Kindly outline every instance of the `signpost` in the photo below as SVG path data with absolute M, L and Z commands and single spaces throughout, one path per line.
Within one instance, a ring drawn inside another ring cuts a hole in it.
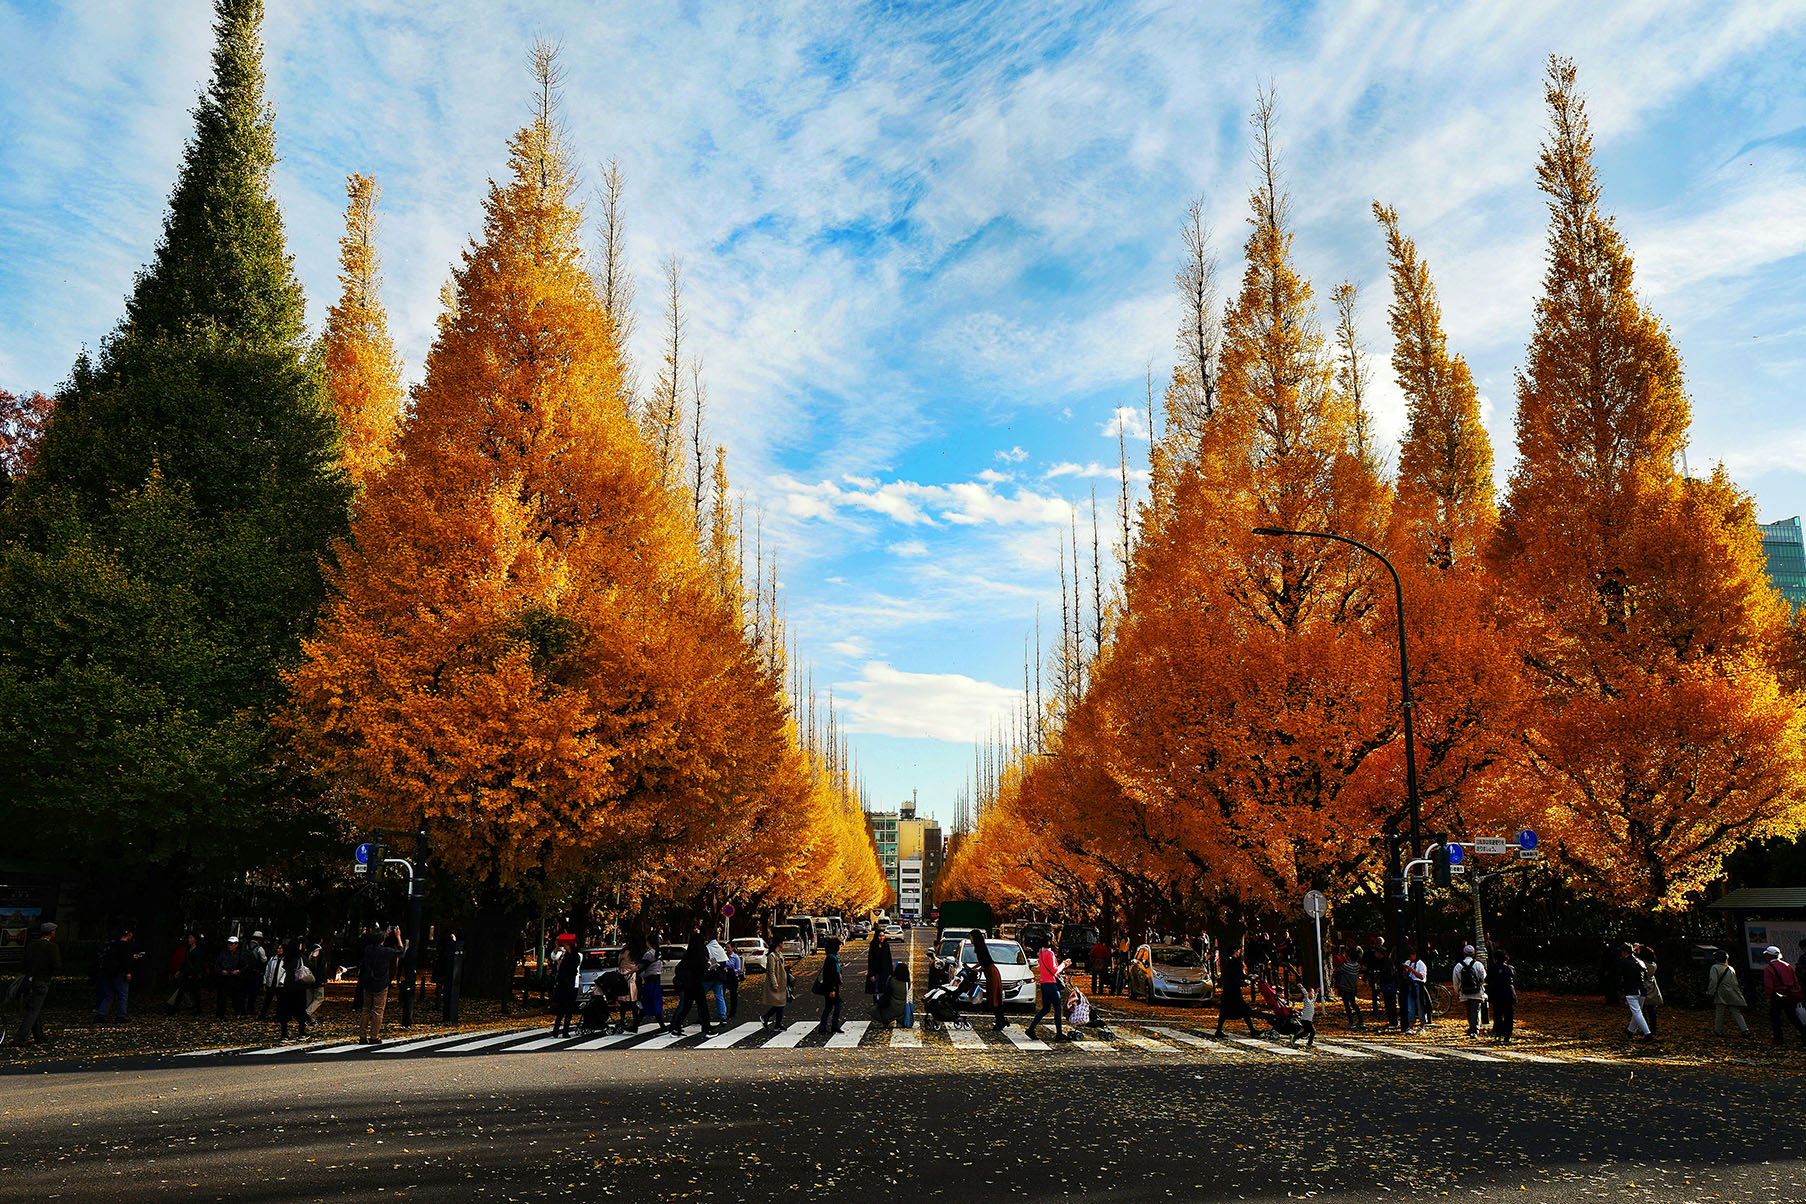
M 1328 913 L 1328 903 L 1326 895 L 1322 891 L 1313 889 L 1305 894 L 1303 904 L 1306 914 L 1313 919 L 1315 936 L 1315 959 L 1318 975 L 1316 986 L 1321 996 L 1327 986 L 1325 974 L 1323 942 L 1321 928 L 1322 919 Z
M 733 905 L 730 901 L 722 906 L 721 913 L 724 918 L 724 929 L 723 934 L 724 944 L 731 945 L 731 920 L 736 911 Z
M 1474 850 L 1477 854 L 1488 855 L 1503 855 L 1510 851 L 1507 841 L 1501 837 L 1477 837 L 1474 842 Z
M 1533 860 L 1539 857 L 1538 840 L 1537 834 L 1534 830 L 1526 828 L 1517 832 L 1517 857 L 1526 860 Z

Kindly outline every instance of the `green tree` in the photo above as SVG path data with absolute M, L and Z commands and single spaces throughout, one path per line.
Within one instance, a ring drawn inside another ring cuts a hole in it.
M 126 316 L 92 362 L 84 356 L 61 391 L 30 471 L 7 502 L 0 602 L 0 824 L 37 852 L 108 868 L 114 882 L 129 883 L 153 867 L 236 859 L 262 805 L 283 793 L 267 717 L 283 698 L 281 671 L 294 660 L 324 596 L 320 563 L 346 528 L 350 490 L 337 464 L 337 428 L 303 323 L 303 303 L 269 184 L 276 149 L 258 45 L 261 0 L 217 0 L 212 80 L 199 104 L 160 243 L 127 302 Z

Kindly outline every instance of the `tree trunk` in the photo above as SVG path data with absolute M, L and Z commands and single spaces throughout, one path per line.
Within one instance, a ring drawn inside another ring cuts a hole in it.
M 473 998 L 502 999 L 511 991 L 516 957 L 516 948 L 527 912 L 521 905 L 489 899 L 479 904 L 468 927 L 468 941 L 463 970 L 462 993 Z

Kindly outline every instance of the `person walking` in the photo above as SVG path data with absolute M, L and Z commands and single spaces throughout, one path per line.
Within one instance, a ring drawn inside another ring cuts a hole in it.
M 359 970 L 359 984 L 362 990 L 362 1009 L 360 1015 L 360 1044 L 379 1044 L 387 996 L 398 963 L 406 949 L 406 942 L 402 937 L 398 926 L 391 926 L 382 942 L 367 944 L 364 948 Z
M 708 1007 L 703 997 L 704 977 L 708 969 L 708 944 L 699 929 L 693 931 L 688 945 L 676 968 L 673 983 L 678 992 L 677 1009 L 667 1031 L 682 1036 L 684 1023 L 691 1007 L 696 1006 L 702 1030 L 705 1034 L 713 1033 L 708 1018 Z
M 1635 947 L 1628 942 L 1620 946 L 1620 956 L 1613 969 L 1612 976 L 1615 992 L 1624 1002 L 1630 1015 L 1626 1032 L 1634 1039 L 1640 1039 L 1646 1042 L 1653 1039 L 1643 1011 L 1644 964 L 1635 956 Z
M 261 998 L 261 1006 L 257 1015 L 260 1021 L 268 1019 L 268 1011 L 272 1001 L 272 995 L 267 986 L 267 969 L 272 957 L 263 932 L 259 930 L 253 932 L 249 944 L 244 948 L 246 973 L 241 984 L 244 999 L 242 1014 L 248 1015 Z
M 1358 950 L 1352 947 L 1338 958 L 1333 977 L 1336 991 L 1343 1005 L 1345 1018 L 1351 1031 L 1364 1031 L 1366 1024 L 1359 1004 L 1358 995 L 1363 966 Z
M 768 952 L 762 999 L 765 1009 L 761 1018 L 761 1027 L 773 1031 L 782 1031 L 785 1026 L 784 1014 L 795 981 L 782 954 L 774 942 Z
M 216 1019 L 224 1019 L 229 1002 L 233 1008 L 235 1016 L 244 1016 L 244 981 L 246 973 L 246 958 L 240 947 L 240 938 L 234 934 L 227 937 L 225 948 L 215 961 L 216 995 Z
M 822 945 L 824 956 L 823 967 L 817 981 L 817 992 L 823 996 L 823 1013 L 818 1027 L 826 1033 L 842 1033 L 842 1004 L 841 993 L 843 977 L 839 955 L 840 941 L 831 937 L 823 940 Z
M 737 1015 L 738 1007 L 738 988 L 744 976 L 745 968 L 744 960 L 738 949 L 730 941 L 723 941 L 726 957 L 723 981 L 727 996 L 724 1020 Z
M 1302 1035 L 1306 1040 L 1306 1048 L 1313 1048 L 1316 1032 L 1314 1023 L 1317 1001 L 1317 990 L 1306 986 L 1303 991 L 1303 998 L 1295 1017 L 1298 1028 L 1291 1036 L 1290 1045 L 1295 1047 Z
M 1763 950 L 1767 960 L 1763 973 L 1764 993 L 1768 1001 L 1774 1045 L 1784 1045 L 1783 1019 L 1791 1023 L 1806 1042 L 1806 1021 L 1801 1017 L 1802 994 L 1797 968 L 1785 961 L 1778 946 L 1770 945 Z
M 638 958 L 638 973 L 641 1017 L 653 1022 L 661 1032 L 666 1028 L 663 1012 L 663 966 L 658 939 L 660 934 L 655 931 L 648 936 L 645 946 Z
M 1652 1037 L 1659 1034 L 1658 1014 L 1665 1000 L 1659 984 L 1657 973 L 1658 969 L 1655 952 L 1651 946 L 1643 944 L 1638 946 L 1638 958 L 1643 964 L 1643 1017 Z
M 44 1030 L 42 1015 L 52 981 L 61 968 L 61 954 L 55 943 L 58 927 L 56 923 L 46 921 L 38 927 L 38 936 L 27 945 L 22 956 L 19 998 L 22 1017 L 13 1043 L 21 1047 L 32 1041 L 41 1046 L 53 1043 Z
M 289 1038 L 289 1025 L 296 1024 L 296 1039 L 306 1039 L 308 1035 L 308 996 L 317 979 L 306 952 L 305 937 L 293 937 L 279 945 L 277 956 L 271 960 L 277 965 L 276 1004 L 276 1020 L 279 1027 L 279 1039 L 285 1041 Z
M 1403 1024 L 1400 1032 L 1421 1032 L 1428 1026 L 1428 965 L 1413 948 L 1408 954 L 1405 964 Z
M 1131 954 L 1131 948 L 1129 939 L 1126 933 L 1120 936 L 1112 953 L 1110 994 L 1115 995 L 1122 995 L 1126 988 L 1126 973 Z
M 1003 1004 L 1001 975 L 996 965 L 982 930 L 974 929 L 969 934 L 978 971 L 984 979 L 986 1004 L 994 1013 L 993 1031 L 1002 1031 L 1006 1024 Z
M 887 936 L 881 931 L 872 938 L 869 946 L 865 985 L 865 992 L 873 998 L 875 1021 L 881 1027 L 888 1024 L 888 1010 L 891 1000 L 891 979 L 895 964 Z
M 1486 984 L 1492 1012 L 1492 1035 L 1501 1043 L 1511 1043 L 1514 1033 L 1516 993 L 1515 972 L 1508 951 L 1501 947 L 1494 947 L 1493 962 Z
M 136 964 L 144 955 L 136 949 L 134 930 L 128 926 L 103 948 L 99 960 L 96 1005 L 93 1021 L 98 1024 L 108 1022 L 116 1011 L 117 1022 L 125 1023 L 130 988 Z
M 1037 982 L 1040 999 L 1038 1008 L 1026 1029 L 1027 1036 L 1033 1040 L 1038 1024 L 1051 1009 L 1056 1030 L 1055 1040 L 1064 1042 L 1063 1014 L 1064 1010 L 1059 978 L 1071 965 L 1070 959 L 1056 962 L 1056 955 L 1050 946 L 1042 946 L 1037 955 Z
M 303 963 L 312 981 L 306 987 L 303 1003 L 303 1016 L 306 1021 L 318 1024 L 317 1014 L 325 999 L 327 979 L 329 975 L 322 943 L 309 934 L 302 942 L 305 952 Z
M 710 934 L 705 947 L 707 962 L 703 978 L 705 1003 L 703 1020 L 706 1029 L 708 1017 L 706 1009 L 706 1001 L 712 999 L 714 1003 L 714 1014 L 717 1025 L 725 1024 L 728 1014 L 726 995 L 726 986 L 729 976 L 729 957 L 726 947 L 720 940 L 719 930 L 714 930 Z
M 1221 981 L 1218 996 L 1219 1016 L 1215 1034 L 1218 1039 L 1224 1038 L 1224 1024 L 1237 1019 L 1244 1021 L 1251 1036 L 1258 1036 L 1250 1003 L 1247 998 L 1248 979 L 1240 957 L 1234 951 L 1223 955 L 1220 975 Z
M 1474 945 L 1464 945 L 1462 958 L 1454 967 L 1451 974 L 1451 984 L 1464 1004 L 1468 1023 L 1467 1034 L 1470 1039 L 1478 1038 L 1480 1028 L 1482 1008 L 1486 1000 L 1487 967 L 1476 958 Z
M 1091 981 L 1091 990 L 1094 995 L 1102 993 L 1109 976 L 1111 956 L 1110 951 L 1100 934 L 1088 953 L 1088 965 Z
M 554 969 L 552 1037 L 575 1035 L 573 1025 L 579 1002 L 578 982 L 584 959 L 583 953 L 579 949 L 573 948 L 563 953 Z
M 911 972 L 907 959 L 895 963 L 891 978 L 891 988 L 894 999 L 899 994 L 903 1000 L 902 1028 L 908 1029 L 913 1027 L 913 997 L 911 991 Z
M 1734 968 L 1730 965 L 1728 953 L 1720 949 L 1716 955 L 1714 963 L 1708 970 L 1706 982 L 1706 994 L 1714 1003 L 1713 1034 L 1720 1037 L 1725 1036 L 1725 1021 L 1728 1014 L 1733 1019 L 1740 1036 L 1747 1038 L 1752 1036 L 1744 1014 L 1747 1003 Z
M 437 985 L 441 1005 L 442 1023 L 455 1023 L 459 1020 L 461 976 L 464 951 L 455 931 L 448 931 L 440 946 L 432 979 Z
M 286 983 L 286 978 L 283 968 L 283 960 L 292 953 L 292 941 L 279 941 L 272 952 L 266 952 L 261 975 L 261 987 L 262 999 L 259 1011 L 259 1021 L 267 1019 L 270 1007 L 280 1002 L 278 996 Z

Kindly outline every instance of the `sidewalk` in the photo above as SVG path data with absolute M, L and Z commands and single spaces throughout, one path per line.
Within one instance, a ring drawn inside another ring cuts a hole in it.
M 1786 1046 L 1773 1045 L 1766 1010 L 1747 1009 L 1750 1038 L 1712 1036 L 1712 1012 L 1669 1007 L 1658 1010 L 1658 1039 L 1652 1043 L 1632 1042 L 1624 1032 L 1627 1015 L 1623 1007 L 1610 1008 L 1598 997 L 1519 991 L 1513 1040 L 1507 1048 L 1525 1053 L 1542 1053 L 1672 1065 L 1741 1065 L 1806 1072 L 1806 1048 L 1790 1030 Z M 1487 1034 L 1471 1041 L 1467 1036 L 1465 1015 L 1440 1016 L 1420 1035 L 1383 1033 L 1367 1009 L 1365 993 L 1361 1000 L 1368 1027 L 1364 1032 L 1348 1029 L 1339 999 L 1319 1005 L 1316 1023 L 1319 1036 L 1339 1041 L 1367 1039 L 1405 1047 L 1416 1045 L 1483 1049 L 1497 1043 Z M 1216 1025 L 1216 1004 L 1154 1005 L 1120 996 L 1096 995 L 1092 1001 L 1103 1013 L 1132 1020 Z M 1271 1028 L 1267 1017 L 1256 1009 L 1256 1027 L 1264 1032 Z

